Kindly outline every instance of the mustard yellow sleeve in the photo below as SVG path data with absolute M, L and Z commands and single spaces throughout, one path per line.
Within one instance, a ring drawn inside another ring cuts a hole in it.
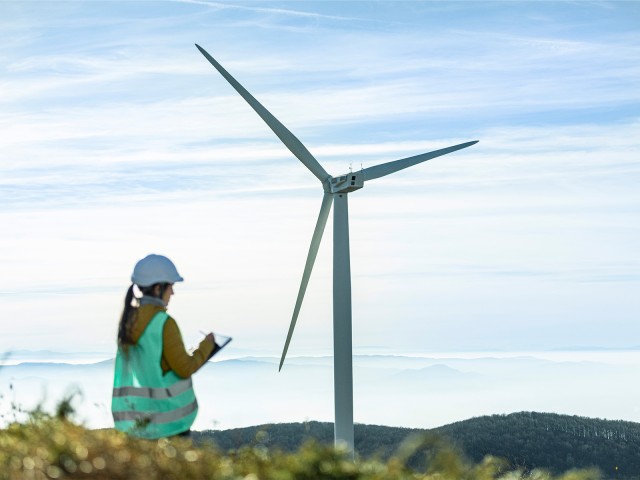
M 185 348 L 180 331 L 174 319 L 169 317 L 165 323 L 163 333 L 163 359 L 162 363 L 167 365 L 169 369 L 173 371 L 181 378 L 188 378 L 200 368 L 209 358 L 213 350 L 213 346 L 211 342 L 204 340 L 200 343 L 198 348 L 190 355 Z

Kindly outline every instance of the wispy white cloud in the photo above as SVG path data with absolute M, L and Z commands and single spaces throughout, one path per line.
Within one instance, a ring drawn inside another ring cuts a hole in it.
M 278 15 L 318 19 L 338 20 L 342 21 L 363 20 L 360 18 L 337 15 L 328 15 L 312 11 L 307 11 L 264 6 L 246 5 L 235 4 L 227 2 L 226 3 L 214 1 L 200 0 L 164 0 L 167 1 L 177 3 L 200 5 L 211 7 L 217 10 L 236 10 L 246 12 L 254 12 L 264 14 L 274 14 Z

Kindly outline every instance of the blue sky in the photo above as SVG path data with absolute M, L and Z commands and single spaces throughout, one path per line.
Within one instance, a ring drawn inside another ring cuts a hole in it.
M 640 89 L 640 3 L 626 2 L 200 2 L 0 2 L 0 299 L 3 311 L 0 350 L 39 349 L 112 352 L 117 320 L 134 261 L 151 252 L 170 255 L 187 281 L 177 287 L 170 308 L 190 342 L 201 328 L 233 335 L 235 352 L 280 355 L 321 200 L 321 186 L 197 51 L 193 43 L 201 44 L 300 139 L 332 175 L 474 139 L 478 145 L 374 182 L 350 196 L 354 339 L 356 351 L 385 353 L 451 350 L 528 350 L 592 346 L 613 348 L 639 345 L 640 277 Z M 329 222 L 289 355 L 331 352 L 331 226 Z

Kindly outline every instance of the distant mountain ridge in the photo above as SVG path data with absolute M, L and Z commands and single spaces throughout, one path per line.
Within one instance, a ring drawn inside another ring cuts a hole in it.
M 359 455 L 365 458 L 375 455 L 387 458 L 394 453 L 402 442 L 411 435 L 436 434 L 446 439 L 466 454 L 471 460 L 478 462 L 487 455 L 504 458 L 513 466 L 529 470 L 543 468 L 558 473 L 574 468 L 586 468 L 595 467 L 601 470 L 603 477 L 629 480 L 640 478 L 640 423 L 599 419 L 547 413 L 521 412 L 510 414 L 478 417 L 428 430 L 356 424 L 355 429 L 355 448 Z M 333 423 L 307 422 L 266 425 L 220 431 L 210 431 L 194 432 L 195 441 L 212 441 L 224 450 L 236 449 L 246 445 L 263 445 L 269 448 L 293 451 L 306 441 L 312 440 L 328 444 L 333 443 Z M 424 455 L 417 454 L 409 461 L 412 466 L 419 469 L 424 467 Z

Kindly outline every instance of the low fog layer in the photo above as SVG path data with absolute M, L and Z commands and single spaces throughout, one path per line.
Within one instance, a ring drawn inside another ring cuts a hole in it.
M 429 428 L 476 416 L 525 410 L 634 421 L 640 421 L 640 410 L 636 400 L 640 394 L 640 385 L 635 380 L 640 362 L 640 351 L 622 352 L 576 352 L 549 354 L 516 354 L 444 355 L 439 357 L 381 356 L 354 356 L 354 420 L 360 423 Z M 212 362 L 194 376 L 200 410 L 194 429 L 223 429 L 269 423 L 312 420 L 333 421 L 333 361 L 331 357 L 301 357 L 288 359 L 279 374 L 277 369 L 278 359 L 269 357 L 246 357 Z M 0 412 L 5 423 L 20 415 L 12 404 L 28 410 L 41 403 L 47 411 L 64 395 L 75 390 L 82 392 L 75 401 L 78 418 L 91 428 L 113 426 L 109 410 L 113 363 L 111 359 L 95 363 L 9 362 L 0 368 Z

